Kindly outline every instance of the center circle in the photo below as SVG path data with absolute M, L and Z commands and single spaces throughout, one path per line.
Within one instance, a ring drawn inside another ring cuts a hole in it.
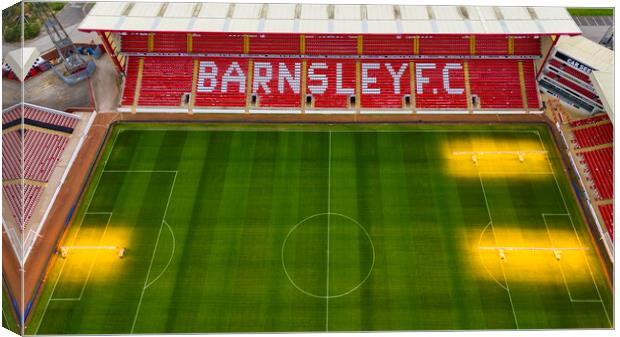
M 325 299 L 345 296 L 359 289 L 369 278 L 374 267 L 375 259 L 375 252 L 372 240 L 367 230 L 355 219 L 339 213 L 318 213 L 304 219 L 291 228 L 283 241 L 281 256 L 282 264 L 285 275 L 295 288 L 308 296 Z

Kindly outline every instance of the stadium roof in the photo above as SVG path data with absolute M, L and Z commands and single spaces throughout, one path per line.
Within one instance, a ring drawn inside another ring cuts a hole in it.
M 262 32 L 285 33 L 424 34 L 507 34 L 516 35 L 529 34 L 542 35 L 561 34 L 574 35 L 582 33 L 565 8 L 555 7 L 427 6 L 399 5 L 338 5 L 316 4 L 261 4 L 239 3 L 171 3 L 117 2 L 98 2 L 82 22 L 79 29 L 85 31 L 198 32 L 228 32 L 251 33 Z
M 579 61 L 585 65 L 597 70 L 605 72 L 613 72 L 614 62 L 614 52 L 611 50 L 588 39 L 582 36 L 562 36 L 558 41 L 556 45 L 557 50 Z
M 612 72 L 593 71 L 590 76 L 592 82 L 595 88 L 612 123 L 614 123 L 614 77 Z

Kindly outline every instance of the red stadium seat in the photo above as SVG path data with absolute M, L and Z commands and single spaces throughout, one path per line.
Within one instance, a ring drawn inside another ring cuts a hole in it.
M 613 147 L 608 147 L 606 148 L 585 152 L 583 154 L 590 175 L 594 181 L 595 186 L 599 194 L 599 199 L 603 200 L 613 198 Z
M 29 222 L 33 212 L 43 192 L 43 187 L 27 184 L 23 185 L 19 184 L 7 184 L 3 186 L 3 194 L 8 202 L 10 210 L 21 229 L 23 231 Z
M 415 100 L 417 109 L 467 109 L 466 89 L 464 60 L 427 59 L 411 61 L 404 59 L 365 59 L 359 61 L 360 97 L 356 97 L 357 60 L 345 58 L 252 58 L 252 74 L 248 74 L 250 58 L 232 58 L 202 57 L 197 59 L 199 63 L 198 81 L 195 96 L 195 107 L 245 107 L 249 95 L 251 107 L 299 108 L 304 100 L 308 108 L 327 109 L 343 109 L 356 107 L 358 103 L 363 108 L 408 109 L 406 102 Z M 523 109 L 518 62 L 522 62 L 527 100 L 529 109 L 540 108 L 532 60 L 469 59 L 470 92 L 478 97 L 479 109 Z M 193 57 L 179 57 L 145 56 L 138 106 L 182 106 L 182 96 L 192 91 Z M 136 57 L 130 57 L 122 104 L 127 106 L 133 104 L 138 69 Z M 301 98 L 302 66 L 306 60 L 306 97 Z M 411 82 L 412 70 L 415 75 L 416 83 L 412 93 Z M 245 94 L 249 87 L 251 91 L 250 95 Z M 246 83 L 252 77 L 252 83 Z
M 614 205 L 612 204 L 607 204 L 605 205 L 601 205 L 598 207 L 600 212 L 603 219 L 604 224 L 606 227 L 613 241 L 614 237 L 614 219 L 613 215 L 614 211 Z

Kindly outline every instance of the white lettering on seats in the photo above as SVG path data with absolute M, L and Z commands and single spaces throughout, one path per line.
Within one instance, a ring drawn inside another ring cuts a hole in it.
M 284 82 L 287 81 L 295 94 L 300 94 L 301 67 L 301 63 L 294 63 L 294 77 L 290 72 L 285 63 L 280 62 L 278 72 L 278 89 L 279 93 L 284 94 Z
M 271 92 L 268 83 L 272 78 L 272 68 L 271 63 L 267 62 L 254 62 L 253 83 L 253 92 L 256 93 L 259 87 L 263 88 L 265 94 L 270 94 Z M 261 76 L 261 70 L 265 68 L 265 74 Z
M 369 88 L 368 84 L 374 84 L 377 82 L 377 78 L 368 76 L 368 70 L 375 70 L 380 68 L 380 63 L 362 63 L 362 94 L 380 94 L 380 88 Z
M 423 85 L 426 84 L 430 83 L 430 79 L 431 78 L 422 76 L 422 70 L 427 69 L 435 69 L 436 65 L 433 63 L 416 63 L 415 68 L 416 66 L 416 90 L 417 94 L 423 94 Z
M 309 91 L 313 94 L 324 94 L 327 89 L 328 85 L 328 77 L 324 74 L 315 74 L 315 69 L 327 69 L 328 67 L 326 63 L 321 62 L 319 63 L 312 63 L 308 70 L 308 80 L 316 81 L 320 81 L 322 83 L 319 85 L 308 85 Z
M 228 90 L 228 82 L 235 82 L 239 84 L 239 93 L 245 93 L 245 87 L 246 77 L 243 71 L 236 61 L 231 63 L 231 64 L 226 71 L 223 77 L 222 82 L 222 86 L 221 91 L 226 94 Z M 236 72 L 236 75 L 233 75 L 233 72 Z
M 393 79 L 393 83 L 394 93 L 396 94 L 400 94 L 400 80 L 406 69 L 408 65 L 409 64 L 405 63 L 402 64 L 397 72 L 395 72 L 391 64 L 390 63 L 386 63 L 385 65 Z
M 444 88 L 448 94 L 453 94 L 458 95 L 463 94 L 464 90 L 464 88 L 451 88 L 450 85 L 449 71 L 452 70 L 458 70 L 462 69 L 462 68 L 461 64 L 455 63 L 449 63 L 445 65 L 445 66 L 442 73 L 443 75 L 443 84 Z
M 337 63 L 336 66 L 337 66 L 336 71 L 336 94 L 343 94 L 350 95 L 354 94 L 354 89 L 352 88 L 343 88 L 342 86 L 343 84 L 342 63 Z
M 197 89 L 198 92 L 202 92 L 209 93 L 213 92 L 217 85 L 218 81 L 217 74 L 218 76 L 218 68 L 214 61 L 201 61 L 199 67 L 199 71 Z M 208 80 L 209 82 L 208 86 L 205 86 L 205 81 Z M 211 69 L 207 72 L 207 68 Z

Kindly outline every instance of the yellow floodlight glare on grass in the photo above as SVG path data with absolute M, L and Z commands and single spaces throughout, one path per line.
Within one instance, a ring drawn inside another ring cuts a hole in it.
M 511 282 L 555 283 L 564 285 L 567 281 L 572 286 L 590 284 L 591 278 L 588 265 L 590 259 L 594 259 L 591 248 L 582 244 L 573 230 L 566 228 L 558 228 L 557 224 L 549 222 L 548 229 L 510 227 L 505 224 L 499 224 L 491 229 L 491 224 L 481 229 L 467 231 L 468 235 L 464 235 L 464 248 L 473 272 L 482 279 L 494 280 L 503 284 L 506 277 Z
M 478 158 L 485 156 L 500 156 L 517 157 L 520 163 L 524 163 L 526 155 L 530 155 L 534 154 L 541 155 L 546 155 L 548 151 L 542 150 L 534 151 L 536 150 L 532 151 L 459 151 L 451 153 L 454 156 L 471 156 L 472 160 L 474 164 L 478 165 Z
M 119 258 L 123 258 L 125 256 L 126 250 L 125 248 L 116 246 L 61 246 L 58 251 L 58 252 L 62 258 L 66 258 L 70 251 L 81 250 L 104 250 L 115 251 L 118 255 Z
M 454 138 L 444 143 L 444 157 L 446 161 L 448 172 L 456 176 L 469 177 L 476 177 L 480 174 L 499 176 L 511 176 L 542 177 L 552 173 L 549 160 L 549 154 L 537 140 L 525 138 L 509 139 L 497 139 L 479 136 L 472 136 L 465 138 Z
M 551 247 L 508 247 L 486 246 L 480 246 L 479 249 L 482 250 L 493 250 L 498 251 L 501 260 L 504 261 L 506 260 L 506 251 L 547 251 L 552 252 L 556 260 L 560 260 L 563 251 L 578 251 L 589 250 L 589 247 L 580 248 L 582 247 L 557 247 L 559 248 Z

